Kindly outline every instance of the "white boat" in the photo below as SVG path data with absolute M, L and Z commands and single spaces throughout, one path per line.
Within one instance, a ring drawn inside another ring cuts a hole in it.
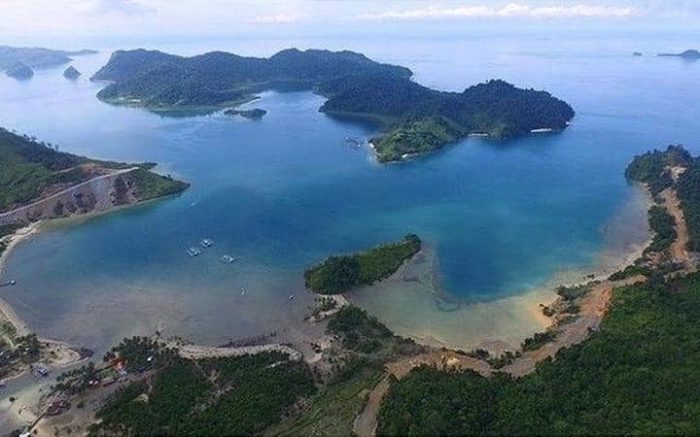
M 229 255 L 225 255 L 220 258 L 220 259 L 221 262 L 229 264 L 235 263 L 234 262 L 238 259 Z
M 194 257 L 198 256 L 202 254 L 202 251 L 196 247 L 193 246 L 193 247 L 188 248 L 186 251 L 189 256 Z
M 214 243 L 213 240 L 212 240 L 208 238 L 205 238 L 200 241 L 200 245 L 204 248 L 208 248 L 212 247 Z

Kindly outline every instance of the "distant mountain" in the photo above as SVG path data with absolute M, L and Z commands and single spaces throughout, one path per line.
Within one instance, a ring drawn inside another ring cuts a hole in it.
M 0 46 L 0 70 L 5 70 L 19 63 L 24 64 L 29 67 L 35 69 L 39 69 L 62 65 L 71 61 L 71 56 L 77 56 L 98 53 L 92 50 L 69 51 L 40 48 L 28 48 L 4 46 Z
M 77 80 L 81 75 L 81 74 L 75 67 L 71 66 L 70 66 L 64 71 L 63 76 L 66 78 L 70 80 Z
M 700 59 L 700 51 L 690 49 L 692 50 L 687 50 L 681 53 L 676 54 L 670 53 L 659 54 L 658 56 L 665 57 L 678 57 L 689 60 L 696 60 Z
M 492 81 L 468 88 L 462 93 L 441 92 L 424 87 L 410 80 L 412 71 L 404 67 L 378 63 L 357 52 L 287 49 L 269 58 L 244 57 L 222 52 L 214 52 L 192 57 L 183 57 L 155 51 L 138 50 L 114 52 L 109 62 L 91 78 L 112 82 L 97 94 L 99 98 L 110 103 L 135 105 L 152 109 L 195 108 L 212 108 L 234 106 L 265 90 L 312 90 L 328 98 L 320 111 L 337 116 L 369 119 L 380 124 L 385 134 L 373 141 L 379 160 L 383 162 L 400 160 L 416 154 L 432 151 L 473 133 L 485 134 L 497 138 L 511 137 L 536 131 L 563 130 L 574 115 L 573 109 L 566 103 L 543 91 L 524 90 L 502 81 Z
M 20 80 L 27 80 L 32 78 L 35 72 L 28 66 L 22 63 L 16 63 L 5 70 L 6 75 L 10 77 Z

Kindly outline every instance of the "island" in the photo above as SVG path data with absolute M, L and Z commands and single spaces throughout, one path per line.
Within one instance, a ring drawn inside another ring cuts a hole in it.
M 14 78 L 18 80 L 26 80 L 31 79 L 34 75 L 34 71 L 28 66 L 24 64 L 20 63 L 16 63 L 15 65 L 8 67 L 5 71 L 6 75 L 10 77 Z
M 700 60 L 700 51 L 692 49 L 690 49 L 680 53 L 662 53 L 657 56 L 664 57 L 678 57 L 687 60 Z
M 339 256 L 332 256 L 321 263 L 306 270 L 304 275 L 306 287 L 320 294 L 340 294 L 361 286 L 369 285 L 387 278 L 395 272 L 402 264 L 420 251 L 422 243 L 420 238 L 414 234 L 409 234 L 400 242 L 382 245 L 358 254 Z
M 66 79 L 73 80 L 77 80 L 81 75 L 81 74 L 74 66 L 70 66 L 64 71 L 63 75 Z
M 13 225 L 24 225 L 41 220 L 109 210 L 114 207 L 141 202 L 178 193 L 183 191 L 190 185 L 152 172 L 155 163 L 133 164 L 99 161 L 59 151 L 57 146 L 39 142 L 33 138 L 22 136 L 0 128 L 0 208 L 0 226 Z
M 235 116 L 239 116 L 246 119 L 253 120 L 259 120 L 263 118 L 268 112 L 262 109 L 257 108 L 249 110 L 243 110 L 229 109 L 224 111 L 224 115 Z
M 80 50 L 76 51 L 56 50 L 32 47 L 33 48 L 23 47 L 0 46 L 0 70 L 6 70 L 19 63 L 24 64 L 33 69 L 44 69 L 63 65 L 71 61 L 73 57 L 94 54 L 98 51 L 90 50 Z
M 268 58 L 243 57 L 223 52 L 213 52 L 191 57 L 184 57 L 143 49 L 115 52 L 107 64 L 93 76 L 91 80 L 111 82 L 97 94 L 100 99 L 108 103 L 143 107 L 153 110 L 170 110 L 176 108 L 206 109 L 234 106 L 249 101 L 263 90 L 312 90 L 328 99 L 319 109 L 326 114 L 351 120 L 362 119 L 378 124 L 382 134 L 372 141 L 379 162 L 392 162 L 435 150 L 474 134 L 504 139 L 536 132 L 564 130 L 576 113 L 568 104 L 546 92 L 518 88 L 499 79 L 469 87 L 462 92 L 444 92 L 424 87 L 411 80 L 412 72 L 408 68 L 374 62 L 358 52 L 286 49 Z

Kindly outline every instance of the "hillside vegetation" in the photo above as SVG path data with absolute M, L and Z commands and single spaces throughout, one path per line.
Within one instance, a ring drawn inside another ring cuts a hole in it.
M 700 429 L 700 398 L 695 389 L 700 383 L 700 311 L 700 274 L 684 279 L 640 285 L 615 290 L 612 307 L 599 330 L 585 342 L 559 352 L 556 361 L 543 363 L 536 372 L 519 380 L 501 374 L 487 379 L 473 372 L 447 373 L 428 368 L 421 368 L 393 385 L 380 411 L 379 435 L 473 435 L 496 434 L 538 435 L 607 434 L 643 434 L 648 435 L 697 434 Z
M 320 294 L 339 294 L 360 286 L 373 284 L 390 276 L 407 260 L 414 256 L 421 249 L 421 239 L 417 236 L 412 234 L 405 237 L 403 241 L 379 246 L 368 251 L 352 255 L 332 256 L 323 262 L 307 270 L 304 275 L 306 287 Z
M 380 162 L 396 161 L 410 155 L 433 151 L 473 133 L 487 134 L 495 138 L 506 138 L 526 134 L 536 129 L 562 130 L 574 116 L 574 110 L 566 103 L 543 91 L 520 89 L 498 79 L 467 88 L 464 92 L 442 92 L 424 87 L 410 80 L 412 73 L 408 68 L 375 62 L 358 53 L 287 49 L 269 58 L 251 58 L 220 52 L 214 52 L 187 58 L 154 51 L 139 50 L 115 52 L 110 60 L 92 79 L 113 81 L 98 94 L 99 98 L 109 102 L 142 106 L 154 109 L 225 107 L 249 100 L 262 90 L 313 90 L 328 99 L 319 110 L 340 117 L 368 119 L 380 124 L 383 135 L 373 140 Z
M 56 146 L 39 142 L 29 136 L 21 136 L 4 129 L 0 128 L 0 212 L 29 203 L 57 190 L 86 181 L 96 176 L 113 170 L 134 167 L 128 164 L 93 160 L 83 157 L 59 151 Z M 150 171 L 155 164 L 140 164 L 138 169 L 129 174 L 129 181 L 136 184 L 140 200 L 146 200 L 180 192 L 187 188 L 187 184 L 168 177 L 158 175 Z
M 31 47 L 20 47 L 0 46 L 0 70 L 5 70 L 17 64 L 23 64 L 31 68 L 35 68 L 39 69 L 52 67 L 65 64 L 72 60 L 71 56 L 75 56 L 98 53 L 92 50 L 83 50 L 75 51 L 55 50 L 43 48 Z
M 652 194 L 656 195 L 668 188 L 675 189 L 681 204 L 689 235 L 688 249 L 694 252 L 700 251 L 700 158 L 694 157 L 680 145 L 670 146 L 664 151 L 655 150 L 636 157 L 628 168 L 626 174 L 629 179 L 644 183 L 648 186 Z M 661 217 L 655 217 L 656 223 L 660 228 L 665 228 L 666 242 L 671 236 L 668 220 Z M 681 168 L 682 170 L 675 182 L 672 174 L 673 168 Z
M 269 352 L 255 355 L 227 358 L 215 358 L 193 361 L 173 356 L 167 361 L 160 360 L 162 367 L 155 370 L 154 376 L 135 381 L 117 391 L 97 413 L 98 422 L 90 426 L 90 435 L 254 435 L 260 433 L 280 419 L 300 398 L 311 396 L 316 390 L 311 372 L 304 363 L 290 361 L 286 355 L 276 352 Z M 139 356 L 144 360 L 154 352 L 150 351 Z

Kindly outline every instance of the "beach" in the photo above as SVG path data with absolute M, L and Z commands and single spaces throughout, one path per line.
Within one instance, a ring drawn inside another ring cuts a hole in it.
M 573 287 L 591 282 L 604 280 L 613 273 L 633 264 L 642 254 L 651 241 L 652 235 L 646 223 L 646 215 L 652 199 L 643 187 L 638 186 L 630 206 L 622 208 L 610 221 L 606 230 L 609 241 L 599 253 L 591 267 L 580 269 L 562 268 L 543 283 L 522 290 L 507 297 L 488 301 L 474 302 L 458 302 L 443 290 L 440 278 L 440 268 L 435 249 L 428 245 L 386 281 L 347 294 L 347 298 L 353 303 L 362 307 L 378 318 L 397 334 L 412 338 L 423 345 L 468 351 L 479 348 L 487 350 L 495 356 L 509 350 L 517 350 L 523 340 L 552 326 L 554 320 L 543 314 L 543 307 L 552 305 L 559 297 L 555 291 L 558 286 Z M 629 238 L 621 237 L 620 233 L 628 232 L 631 226 L 637 227 Z
M 41 222 L 36 222 L 18 230 L 13 234 L 4 238 L 7 243 L 5 251 L 0 256 L 0 281 L 10 280 L 12 278 L 4 278 L 4 272 L 6 263 L 15 247 L 23 241 L 27 240 L 37 235 L 42 224 Z M 26 335 L 31 332 L 28 326 L 22 319 L 6 301 L 0 298 L 0 320 L 5 320 L 9 322 L 15 327 L 17 334 L 21 336 Z
M 80 361 L 84 358 L 76 348 L 62 341 L 43 338 L 38 338 L 41 348 L 39 361 L 53 368 L 58 369 L 72 365 Z M 0 257 L 0 280 L 5 281 L 11 278 L 4 278 L 4 267 L 7 259 L 18 244 L 34 237 L 40 232 L 42 222 L 36 222 L 17 230 L 14 234 L 4 237 L 7 244 L 6 249 Z M 0 298 L 0 322 L 8 322 L 15 330 L 14 337 L 17 338 L 29 335 L 33 332 L 30 327 L 15 311 L 6 301 Z M 17 378 L 30 370 L 30 366 L 19 366 L 9 373 L 5 379 Z

